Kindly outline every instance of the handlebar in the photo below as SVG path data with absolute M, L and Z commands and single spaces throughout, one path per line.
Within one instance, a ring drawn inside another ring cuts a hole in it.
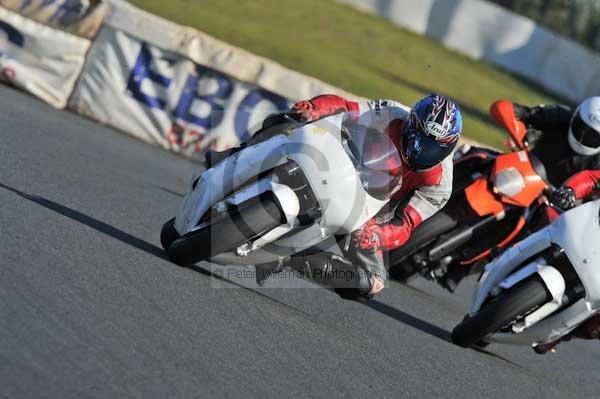
M 547 182 L 547 187 L 544 191 L 544 195 L 546 198 L 546 205 L 557 212 L 558 214 L 562 214 L 566 212 L 566 210 L 558 206 L 552 202 L 552 198 L 554 193 L 557 189 L 556 187 L 549 182 Z
M 290 112 L 285 112 L 287 113 L 280 114 L 282 118 L 286 123 L 301 124 L 301 122 L 300 122 L 291 116 Z

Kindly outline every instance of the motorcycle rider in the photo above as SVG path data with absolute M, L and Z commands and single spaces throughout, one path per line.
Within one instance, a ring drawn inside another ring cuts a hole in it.
M 600 169 L 600 97 L 591 97 L 582 102 L 575 110 L 563 105 L 544 105 L 529 107 L 514 103 L 516 117 L 526 125 L 528 131 L 526 138 L 528 145 L 532 147 L 532 152 L 545 166 L 549 181 L 555 186 L 560 186 L 566 179 L 580 171 Z
M 532 107 L 513 103 L 515 116 L 524 123 L 527 129 L 525 140 L 533 155 L 538 158 L 545 167 L 548 181 L 554 186 L 559 186 L 571 176 L 581 171 L 600 169 L 600 97 L 591 97 L 582 102 L 575 110 L 567 106 L 561 105 L 540 105 Z M 462 265 L 452 265 L 440 283 L 452 293 L 463 278 L 474 271 Z
M 407 242 L 413 230 L 443 207 L 450 197 L 452 190 L 453 165 L 452 156 L 462 130 L 462 117 L 459 107 L 451 100 L 443 96 L 432 94 L 418 101 L 412 109 L 400 103 L 388 99 L 358 102 L 350 101 L 335 95 L 322 95 L 307 101 L 300 101 L 293 106 L 290 113 L 297 120 L 308 123 L 341 112 L 348 112 L 357 123 L 387 134 L 400 153 L 402 165 L 389 173 L 402 174 L 401 182 L 392 198 L 389 209 L 383 211 L 346 239 L 346 246 L 341 242 L 344 258 L 325 252 L 319 252 L 295 256 L 274 267 L 267 265 L 267 270 L 257 267 L 257 280 L 261 285 L 273 273 L 280 271 L 284 267 L 308 271 L 309 277 L 321 284 L 332 287 L 344 298 L 355 299 L 374 296 L 382 291 L 387 277 L 382 251 L 398 248 Z

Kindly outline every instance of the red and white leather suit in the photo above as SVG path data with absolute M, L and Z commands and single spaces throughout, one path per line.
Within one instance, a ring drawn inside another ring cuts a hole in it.
M 401 185 L 391 200 L 405 201 L 409 198 L 408 203 L 401 212 L 389 222 L 379 224 L 376 219 L 371 220 L 359 231 L 355 233 L 353 242 L 360 248 L 370 250 L 391 250 L 404 245 L 409 239 L 413 230 L 441 209 L 449 199 L 452 191 L 453 164 L 452 153 L 439 164 L 427 170 L 411 170 L 404 161 L 400 173 L 402 173 Z M 350 101 L 335 95 L 323 95 L 296 104 L 293 109 L 303 120 L 314 120 L 340 112 L 352 112 L 356 121 L 361 124 L 388 134 L 394 144 L 400 150 L 402 143 L 401 139 L 404 126 L 410 114 L 410 108 L 400 103 L 385 99 L 358 102 Z

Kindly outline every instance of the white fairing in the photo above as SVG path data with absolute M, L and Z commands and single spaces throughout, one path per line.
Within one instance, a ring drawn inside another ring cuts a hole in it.
M 475 314 L 493 289 L 498 286 L 514 272 L 524 262 L 528 259 L 539 253 L 551 245 L 550 233 L 548 229 L 543 229 L 534 234 L 517 244 L 513 246 L 492 262 L 486 266 L 486 269 L 482 277 L 478 282 L 473 303 L 471 310 L 471 314 Z M 512 287 L 516 282 L 511 282 Z M 529 277 L 524 275 L 523 278 Z
M 502 288 L 507 288 L 535 273 L 539 274 L 551 294 L 552 298 L 549 302 L 529 315 L 523 322 L 513 328 L 513 333 L 498 333 L 486 338 L 486 341 L 528 345 L 535 345 L 551 342 L 569 333 L 580 324 L 597 313 L 600 309 L 600 199 L 583 205 L 563 214 L 548 227 L 532 235 L 513 247 L 487 266 L 484 274 L 478 283 L 471 314 L 477 313 L 486 298 Z M 551 265 L 544 265 L 544 260 L 534 256 L 553 244 L 562 247 L 585 288 L 586 294 L 584 298 L 573 304 L 561 308 L 565 287 L 564 277 Z M 522 268 L 524 260 L 533 259 L 530 264 Z
M 297 130 L 289 137 L 288 158 L 295 161 L 303 170 L 321 206 L 323 215 L 321 226 L 325 235 L 350 233 L 358 229 L 381 210 L 387 202 L 378 200 L 370 196 L 364 189 L 353 164 L 342 145 L 340 141 L 342 116 L 340 115 L 320 121 Z
M 297 129 L 289 134 L 281 134 L 261 143 L 248 147 L 203 173 L 195 187 L 186 197 L 175 221 L 175 228 L 182 236 L 202 227 L 201 219 L 209 210 L 225 208 L 226 204 L 238 203 L 268 191 L 273 193 L 287 218 L 287 225 L 281 226 L 266 234 L 254 243 L 249 243 L 241 247 L 234 253 L 221 254 L 210 260 L 217 263 L 249 265 L 270 262 L 311 247 L 337 234 L 346 234 L 355 231 L 380 211 L 387 202 L 372 197 L 365 190 L 353 163 L 341 141 L 342 115 L 335 115 Z M 274 177 L 268 174 L 259 181 L 249 186 L 246 182 L 293 160 L 302 170 L 320 206 L 322 216 L 319 222 L 311 226 L 297 227 L 299 200 L 291 188 L 273 182 Z
M 566 213 L 551 225 L 552 241 L 562 247 L 576 270 L 586 290 L 588 301 L 593 302 L 595 306 L 600 305 L 600 223 L 599 219 L 600 213 L 600 199 L 580 206 Z
M 239 152 L 203 173 L 198 182 L 195 189 L 188 193 L 176 218 L 175 227 L 180 235 L 184 235 L 196 229 L 201 218 L 211 207 L 235 191 L 252 178 L 260 174 L 286 162 L 286 151 L 287 137 L 280 135 Z

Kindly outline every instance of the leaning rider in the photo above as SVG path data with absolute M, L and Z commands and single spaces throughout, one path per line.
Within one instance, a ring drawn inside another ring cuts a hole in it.
M 390 204 L 393 211 L 387 210 L 368 222 L 351 236 L 350 245 L 343 249 L 344 258 L 323 252 L 292 257 L 265 274 L 259 265 L 257 269 L 257 281 L 262 285 L 270 273 L 278 271 L 287 266 L 307 270 L 310 276 L 319 283 L 334 288 L 342 297 L 350 299 L 369 298 L 383 291 L 387 275 L 382 252 L 400 247 L 408 241 L 413 230 L 426 220 L 442 209 L 449 199 L 452 191 L 453 165 L 453 152 L 461 134 L 462 118 L 458 105 L 444 96 L 432 94 L 418 101 L 412 109 L 398 102 L 387 100 L 379 100 L 359 102 L 350 101 L 335 95 L 322 95 L 311 100 L 298 102 L 292 107 L 291 115 L 299 121 L 307 123 L 341 112 L 350 113 L 355 121 L 364 126 L 372 128 L 388 135 L 401 154 L 402 165 L 400 169 L 390 173 L 401 173 L 402 177 Z M 334 278 L 349 275 L 353 278 Z
M 529 107 L 514 103 L 516 117 L 526 125 L 527 129 L 526 140 L 532 148 L 532 153 L 544 164 L 549 180 L 553 185 L 558 186 L 571 176 L 583 170 L 595 170 L 600 169 L 600 97 L 591 97 L 582 102 L 575 110 L 563 105 L 542 105 L 534 107 Z

